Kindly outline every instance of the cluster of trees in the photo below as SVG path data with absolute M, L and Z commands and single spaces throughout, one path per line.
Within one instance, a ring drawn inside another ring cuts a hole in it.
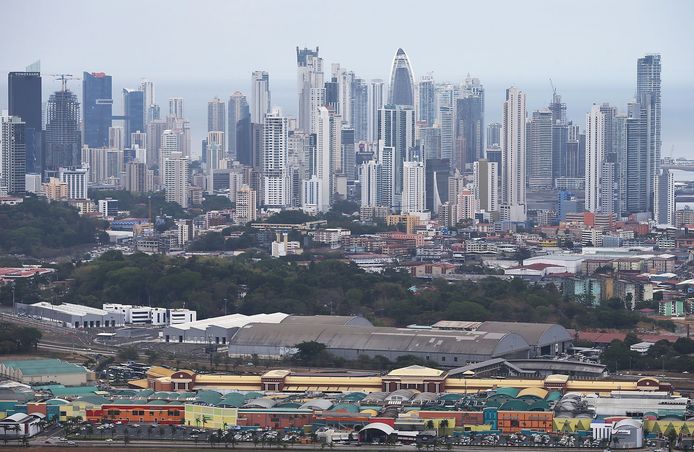
M 380 274 L 366 273 L 353 264 L 331 259 L 308 263 L 277 260 L 249 253 L 234 258 L 202 257 L 183 258 L 171 256 L 136 254 L 126 256 L 116 251 L 110 251 L 88 264 L 66 264 L 58 270 L 61 278 L 70 280 L 70 288 L 63 296 L 69 301 L 92 306 L 125 300 L 131 303 L 173 308 L 185 306 L 198 311 L 201 318 L 223 314 L 226 302 L 229 313 L 254 314 L 272 312 L 287 312 L 303 315 L 325 314 L 348 315 L 361 315 L 382 326 L 402 326 L 415 323 L 430 324 L 442 319 L 483 321 L 488 320 L 535 322 L 555 322 L 571 328 L 599 327 L 604 328 L 633 328 L 642 319 L 639 314 L 625 309 L 622 302 L 613 300 L 595 308 L 568 300 L 552 285 L 542 286 L 518 280 L 505 281 L 491 276 L 478 282 L 462 281 L 451 283 L 441 280 L 423 283 L 405 272 L 388 270 Z
M 694 340 L 686 337 L 680 337 L 673 343 L 663 340 L 657 342 L 644 354 L 630 350 L 630 346 L 642 341 L 636 335 L 630 332 L 623 340 L 613 340 L 601 355 L 602 362 L 612 371 L 622 371 L 635 369 L 642 370 L 665 370 L 679 372 L 694 372 Z
M 43 335 L 37 328 L 25 327 L 10 323 L 2 322 L 0 325 L 0 354 L 26 353 L 36 349 L 38 343 Z
M 77 210 L 64 203 L 50 202 L 32 196 L 24 198 L 24 202 L 16 206 L 6 206 L 0 205 L 0 253 L 15 254 L 21 254 L 38 257 L 49 257 L 64 254 L 66 250 L 73 247 L 107 241 L 107 237 L 103 231 L 106 226 L 104 222 L 80 216 Z
M 229 251 L 246 249 L 258 246 L 258 241 L 255 233 L 249 231 L 245 231 L 238 237 L 228 238 L 232 229 L 226 228 L 222 233 L 216 232 L 209 232 L 204 234 L 192 243 L 189 248 L 190 251 Z

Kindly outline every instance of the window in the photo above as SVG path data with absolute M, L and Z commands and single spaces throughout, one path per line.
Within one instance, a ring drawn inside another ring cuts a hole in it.
M 453 360 L 454 358 L 454 362 L 458 362 L 458 357 L 454 357 Z
M 444 356 L 442 356 L 441 359 L 442 362 L 445 362 L 446 361 L 446 357 Z

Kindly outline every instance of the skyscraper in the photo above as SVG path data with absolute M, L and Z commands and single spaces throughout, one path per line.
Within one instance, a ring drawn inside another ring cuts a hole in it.
M 317 114 L 313 111 L 318 107 L 312 101 L 313 97 L 320 94 L 313 90 L 320 90 L 324 88 L 323 61 L 319 56 L 319 49 L 317 46 L 315 50 L 306 48 L 300 50 L 298 46 L 296 49 L 297 57 L 297 77 L 299 102 L 298 119 L 298 128 L 303 131 L 311 131 L 311 118 Z
M 585 210 L 591 212 L 595 213 L 600 211 L 601 201 L 601 192 L 600 194 L 602 171 L 602 167 L 605 157 L 605 143 L 604 138 L 605 116 L 598 105 L 594 104 L 589 112 L 586 116 L 586 141 L 585 164 Z
M 450 160 L 433 158 L 425 160 L 425 180 L 426 184 L 425 195 L 425 208 L 433 214 L 439 214 L 439 208 L 448 200 L 448 179 L 450 172 Z
M 43 136 L 41 74 L 37 71 L 25 72 L 8 72 L 8 99 L 9 115 L 19 117 L 25 124 L 26 162 L 26 173 L 42 173 L 44 161 L 42 140 Z
M 409 106 L 414 107 L 414 79 L 412 70 L 407 56 L 403 49 L 399 47 L 393 61 L 390 80 L 388 100 L 388 104 Z
M 180 97 L 173 97 L 169 99 L 169 117 L 176 119 L 184 119 L 184 99 Z
M 488 212 L 499 212 L 498 181 L 498 164 L 485 159 L 481 159 L 473 164 L 474 184 L 474 194 L 479 209 Z
M 461 97 L 457 99 L 456 122 L 456 137 L 462 140 L 463 143 L 460 155 L 456 155 L 454 167 L 460 170 L 464 170 L 466 165 L 470 165 L 475 161 L 483 157 L 484 153 L 484 89 L 478 78 L 472 78 L 468 75 L 465 81 Z
M 46 152 L 44 169 L 48 171 L 57 171 L 62 167 L 75 167 L 80 165 L 81 134 L 79 126 L 80 122 L 80 106 L 76 95 L 66 88 L 65 88 L 51 95 L 47 104 L 47 120 L 45 136 Z
M 213 131 L 224 132 L 226 124 L 226 110 L 224 101 L 220 100 L 220 99 L 216 97 L 208 102 L 208 132 Z
M 436 89 L 434 79 L 430 73 L 421 78 L 418 84 L 418 99 L 417 120 L 421 122 L 425 128 L 433 126 L 437 116 L 436 107 Z
M 92 72 L 94 73 L 83 72 L 83 87 L 82 91 L 83 99 L 83 114 L 84 144 L 90 147 L 104 147 L 108 146 L 109 135 L 109 129 L 112 124 L 112 82 L 111 77 L 102 72 Z
M 513 221 L 526 221 L 526 205 L 526 94 L 514 86 L 506 90 L 506 100 L 503 106 L 503 113 L 501 140 L 502 159 L 501 204 L 502 219 Z
M 270 113 L 271 99 L 269 84 L 269 74 L 264 71 L 254 71 L 252 75 L 251 115 L 251 122 L 257 124 L 264 124 L 266 114 Z
M 352 92 L 351 97 L 351 125 L 354 130 L 355 142 L 366 141 L 368 136 L 368 127 L 369 87 L 365 79 L 355 78 L 351 85 Z
M 266 115 L 263 133 L 263 184 L 264 206 L 284 207 L 289 205 L 291 196 L 289 179 L 287 172 L 288 123 L 286 117 L 281 116 L 279 112 Z
M 401 214 L 425 212 L 425 176 L 423 163 L 415 161 L 405 161 L 403 164 L 403 182 L 402 199 Z
M 359 177 L 361 193 L 361 207 L 374 207 L 378 206 L 379 198 L 379 189 L 378 180 L 380 172 L 380 164 L 374 160 L 364 162 L 359 168 Z
M 502 127 L 501 123 L 496 122 L 488 124 L 487 129 L 487 141 L 486 145 L 489 147 L 496 146 L 500 146 L 501 140 L 501 131 Z
M 18 116 L 10 116 L 3 112 L 0 116 L 0 196 L 11 194 L 21 195 L 25 193 L 26 157 L 25 128 L 25 124 Z
M 177 202 L 182 208 L 187 208 L 189 204 L 188 191 L 188 182 L 190 171 L 189 161 L 188 157 L 184 157 L 180 152 L 173 152 L 164 161 L 165 172 L 164 183 L 166 193 L 165 198 L 167 202 Z
M 386 148 L 392 149 L 393 178 L 392 183 L 394 197 L 393 201 L 395 206 L 399 206 L 399 197 L 403 189 L 403 162 L 414 160 L 413 150 L 415 142 L 415 115 L 412 107 L 399 105 L 387 105 L 379 111 L 379 127 L 378 131 L 379 149 L 383 150 Z M 386 166 L 385 162 L 382 162 Z
M 638 59 L 637 66 L 637 100 L 646 111 L 646 118 L 647 146 L 648 156 L 646 174 L 650 181 L 649 192 L 649 210 L 655 214 L 659 211 L 657 204 L 660 198 L 656 193 L 659 185 L 657 179 L 660 173 L 661 148 L 662 144 L 661 135 L 661 56 L 657 54 L 651 54 Z
M 374 79 L 369 83 L 368 114 L 368 129 L 367 138 L 370 143 L 375 143 L 378 139 L 379 110 L 384 106 L 384 82 L 380 79 Z
M 145 132 L 144 101 L 144 92 L 139 90 L 127 89 L 123 89 L 123 106 L 125 121 L 125 126 L 124 135 L 126 148 L 130 148 L 131 144 L 131 134 L 140 131 Z
M 250 114 L 248 104 L 245 96 L 240 92 L 236 90 L 229 98 L 227 112 L 228 121 L 227 132 L 227 150 L 232 158 L 237 158 L 238 147 L 237 138 L 237 128 L 241 120 Z
M 527 131 L 526 135 L 527 143 L 526 147 L 527 159 L 528 187 L 534 190 L 552 188 L 553 184 L 552 153 L 552 112 L 549 110 L 540 110 L 534 112 L 527 124 Z
M 318 190 L 317 205 L 317 211 L 324 212 L 329 210 L 332 202 L 335 189 L 334 184 L 334 176 L 337 170 L 336 164 L 341 164 L 340 152 L 341 130 L 341 117 L 325 107 L 319 107 L 318 112 L 316 130 L 315 162 L 312 166 L 316 177 L 315 183 L 309 185 Z
M 144 114 L 145 122 L 147 125 L 150 121 L 159 119 L 159 106 L 156 104 L 154 83 L 151 81 L 146 79 L 142 79 L 140 83 L 140 88 L 138 89 L 144 93 Z

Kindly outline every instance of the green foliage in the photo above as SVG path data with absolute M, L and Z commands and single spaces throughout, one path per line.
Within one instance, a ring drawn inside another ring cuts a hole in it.
M 118 351 L 116 355 L 118 359 L 123 360 L 137 360 L 139 356 L 138 352 L 138 348 L 135 346 L 127 346 L 125 347 L 121 347 Z
M 313 221 L 317 220 L 317 218 L 307 214 L 300 210 L 284 210 L 273 215 L 267 219 L 267 223 L 282 224 L 300 224 L 306 222 Z
M 611 371 L 632 369 L 658 371 L 666 370 L 676 372 L 694 372 L 694 357 L 688 355 L 694 352 L 694 341 L 688 338 L 680 338 L 674 343 L 663 340 L 656 342 L 645 355 L 630 350 L 629 343 L 633 340 L 628 337 L 623 341 L 615 340 L 606 348 L 601 357 L 602 362 L 607 365 Z
M 202 206 L 205 212 L 216 210 L 222 210 L 232 208 L 233 204 L 228 197 L 224 196 L 210 195 L 206 195 L 203 201 Z
M 90 198 L 97 202 L 102 199 L 108 198 L 117 199 L 119 202 L 119 210 L 126 211 L 130 211 L 130 216 L 138 218 L 149 218 L 149 206 L 151 200 L 151 212 L 153 217 L 160 215 L 164 215 L 169 216 L 175 219 L 187 218 L 188 214 L 179 204 L 166 201 L 164 192 L 160 192 L 145 194 L 138 194 L 123 190 L 90 190 L 89 194 Z
M 189 245 L 189 250 L 194 251 L 228 251 L 245 249 L 257 246 L 258 242 L 254 234 L 244 232 L 240 237 L 225 239 L 224 233 L 212 232 L 208 232 L 197 239 Z
M 63 253 L 68 248 L 108 240 L 102 230 L 106 225 L 101 221 L 79 216 L 77 209 L 71 207 L 65 203 L 50 203 L 35 197 L 26 197 L 24 202 L 16 206 L 0 206 L 0 252 L 11 254 L 21 254 L 39 257 L 49 257 Z
M 26 327 L 4 322 L 0 324 L 0 354 L 24 353 L 35 349 L 42 336 L 41 332 L 37 329 L 32 327 Z

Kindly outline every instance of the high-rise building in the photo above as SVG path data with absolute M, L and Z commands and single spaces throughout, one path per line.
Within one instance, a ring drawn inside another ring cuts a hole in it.
M 474 193 L 478 208 L 480 210 L 488 212 L 499 212 L 499 203 L 498 188 L 499 184 L 498 177 L 498 164 L 485 159 L 481 159 L 473 164 L 474 184 Z
M 461 152 L 455 156 L 454 167 L 462 171 L 468 165 L 483 157 L 484 153 L 484 89 L 478 78 L 472 78 L 468 75 L 465 81 L 461 97 L 456 100 L 456 139 L 462 140 Z
M 166 179 L 166 167 L 164 164 L 166 160 L 170 158 L 173 153 L 179 152 L 183 155 L 181 149 L 182 147 L 181 142 L 181 135 L 173 130 L 168 129 L 163 131 L 160 141 L 159 161 L 160 163 L 160 174 L 162 178 L 162 181 Z
M 182 208 L 187 208 L 189 204 L 188 191 L 188 183 L 190 172 L 189 161 L 188 157 L 184 157 L 181 152 L 172 152 L 164 161 L 165 172 L 164 179 L 164 184 L 166 192 L 165 198 L 167 202 L 177 202 Z
M 90 147 L 104 147 L 108 146 L 109 136 L 109 129 L 112 123 L 112 82 L 111 77 L 102 72 L 95 72 L 93 73 L 83 72 L 83 87 L 82 91 L 83 101 L 83 118 L 84 144 Z
M 525 221 L 527 217 L 526 200 L 526 94 L 514 86 L 506 90 L 506 100 L 503 106 L 503 115 L 501 140 L 502 162 L 501 199 L 501 219 L 512 221 Z
M 399 206 L 399 197 L 403 189 L 403 162 L 414 160 L 413 152 L 415 143 L 415 113 L 412 107 L 397 105 L 387 105 L 379 111 L 379 123 L 378 136 L 379 148 L 392 148 L 393 152 L 393 177 L 392 184 L 394 197 L 392 206 L 396 207 Z
M 438 124 L 440 131 L 440 152 L 441 158 L 448 159 L 452 161 L 454 160 L 455 126 L 454 116 L 456 111 L 450 106 L 444 105 L 440 105 L 438 109 Z
M 126 164 L 125 179 L 125 189 L 130 192 L 139 194 L 146 193 L 152 190 L 152 188 L 148 183 L 148 170 L 146 164 L 137 160 L 133 160 Z
M 371 160 L 360 165 L 359 170 L 359 176 L 361 195 L 361 207 L 375 207 L 379 205 L 379 185 L 378 180 L 380 173 L 380 164 L 374 160 Z
M 661 56 L 657 54 L 650 54 L 638 59 L 637 66 L 637 101 L 646 111 L 646 143 L 648 155 L 646 165 L 646 175 L 649 179 L 649 210 L 655 215 L 660 210 L 656 204 L 662 198 L 655 193 L 658 189 L 658 178 L 660 174 L 661 150 L 662 143 L 661 134 Z M 668 199 L 665 195 L 662 199 Z
M 19 117 L 8 115 L 6 111 L 0 114 L 0 196 L 11 194 L 21 195 L 25 193 L 26 187 L 26 144 L 25 139 L 26 125 Z
M 144 93 L 144 110 L 143 114 L 145 119 L 145 124 L 148 124 L 150 121 L 160 119 L 159 111 L 159 107 L 156 103 L 154 82 L 146 79 L 141 79 L 139 90 Z
M 184 119 L 184 99 L 180 97 L 173 97 L 169 99 L 169 117 L 176 119 Z
M 487 146 L 489 147 L 496 146 L 500 146 L 501 142 L 501 133 L 502 127 L 501 123 L 496 122 L 488 124 L 487 129 Z
M 448 201 L 448 178 L 450 174 L 450 161 L 446 159 L 437 159 L 434 158 L 425 160 L 425 180 L 426 184 L 425 193 L 425 208 L 433 214 L 439 214 L 439 209 L 444 203 Z
M 351 125 L 354 130 L 355 142 L 366 141 L 368 137 L 368 120 L 369 116 L 368 112 L 369 106 L 369 86 L 365 80 L 360 78 L 355 78 L 351 85 Z
M 298 46 L 296 49 L 297 57 L 298 94 L 299 98 L 298 123 L 298 128 L 303 131 L 313 131 L 315 124 L 312 128 L 312 120 L 315 121 L 316 110 L 318 106 L 323 105 L 322 100 L 325 92 L 323 68 L 323 60 L 319 56 L 319 49 L 317 46 L 315 50 L 306 48 L 300 50 Z
M 90 185 L 118 185 L 121 175 L 124 170 L 124 154 L 123 150 L 108 148 L 91 148 L 85 145 L 82 148 L 82 166 L 88 169 L 88 181 Z
M 286 117 L 281 116 L 279 112 L 267 115 L 264 122 L 263 139 L 263 158 L 262 167 L 264 176 L 263 181 L 264 206 L 283 207 L 290 205 L 291 191 L 291 187 L 287 171 L 288 122 Z
M 80 165 L 81 134 L 80 129 L 80 105 L 76 95 L 66 88 L 51 95 L 47 104 L 47 120 L 45 136 L 45 146 L 46 150 L 44 171 L 57 171 L 62 167 L 75 167 Z
M 399 47 L 393 61 L 390 80 L 388 100 L 388 104 L 414 107 L 414 79 L 412 70 L 407 56 L 403 49 Z
M 229 98 L 227 112 L 228 123 L 227 128 L 227 150 L 232 158 L 237 158 L 238 150 L 238 143 L 237 141 L 239 136 L 238 132 L 239 124 L 243 119 L 250 115 L 248 104 L 245 96 L 240 92 L 236 90 Z
M 108 136 L 108 143 L 107 147 L 112 148 L 120 149 L 124 149 L 123 127 L 109 127 Z
M 675 200 L 674 179 L 674 175 L 669 169 L 663 169 L 657 180 L 658 184 L 657 191 L 658 199 L 656 203 L 656 210 L 654 214 L 654 217 L 658 224 L 662 224 L 674 226 L 675 220 L 675 213 L 676 209 Z
M 237 190 L 236 195 L 235 220 L 237 223 L 244 224 L 248 222 L 255 221 L 257 218 L 257 207 L 256 192 L 250 188 L 247 184 L 244 184 Z
M 342 168 L 341 173 L 345 175 L 348 181 L 354 181 L 356 178 L 356 154 L 355 131 L 353 128 L 348 128 L 343 126 L 341 130 L 341 139 L 340 143 L 341 149 L 341 158 Z
M 216 97 L 208 102 L 208 132 L 213 131 L 219 131 L 224 132 L 226 125 L 226 110 L 224 101 Z
M 88 199 L 88 172 L 87 168 L 73 167 L 71 168 L 59 168 L 58 171 L 60 182 L 67 184 L 67 199 Z
M 42 93 L 41 76 L 39 71 L 29 71 L 25 72 L 8 72 L 8 112 L 10 116 L 19 117 L 25 124 L 26 162 L 27 173 L 42 173 L 44 161 L 43 146 Z
M 441 159 L 441 129 L 438 127 L 426 127 L 419 129 L 420 137 L 420 151 L 423 159 L 427 160 L 430 159 Z
M 269 74 L 265 71 L 254 71 L 252 74 L 252 88 L 250 112 L 251 114 L 251 122 L 257 124 L 264 124 L 265 116 L 271 111 L 271 97 L 269 83 Z
M 586 141 L 585 164 L 585 210 L 596 213 L 600 211 L 601 201 L 601 192 L 600 194 L 602 171 L 602 166 L 605 159 L 605 139 L 604 141 L 605 115 L 598 105 L 594 104 L 589 112 L 586 116 Z
M 159 119 L 150 121 L 147 125 L 147 142 L 146 146 L 147 152 L 147 157 L 146 161 L 148 168 L 159 168 L 161 173 L 162 168 L 160 159 L 160 155 L 162 139 L 162 135 L 168 126 L 167 121 Z
M 368 127 L 367 140 L 372 143 L 376 143 L 378 139 L 379 115 L 379 110 L 384 106 L 384 81 L 380 79 L 374 79 L 369 83 L 368 114 Z
M 144 92 L 142 91 L 129 89 L 123 89 L 123 106 L 125 121 L 125 128 L 124 132 L 125 144 L 126 149 L 131 147 L 131 134 L 138 131 L 145 132 L 144 99 Z
M 318 197 L 317 208 L 319 212 L 324 212 L 329 210 L 332 202 L 334 166 L 334 140 L 333 135 L 337 128 L 334 126 L 335 118 L 334 114 L 325 107 L 319 107 L 317 119 L 315 161 L 314 168 L 318 186 Z
M 531 190 L 535 190 L 552 188 L 553 184 L 553 178 L 552 129 L 552 112 L 549 110 L 539 110 L 534 112 L 527 124 L 526 136 L 527 168 L 528 186 Z
M 418 86 L 417 120 L 423 124 L 423 127 L 433 127 L 437 115 L 436 108 L 436 89 L 434 79 L 430 73 L 421 78 L 418 84 Z
M 412 213 L 425 212 L 425 193 L 426 189 L 424 167 L 423 163 L 415 161 L 405 161 L 403 164 L 403 181 L 402 200 L 401 213 L 405 214 Z

